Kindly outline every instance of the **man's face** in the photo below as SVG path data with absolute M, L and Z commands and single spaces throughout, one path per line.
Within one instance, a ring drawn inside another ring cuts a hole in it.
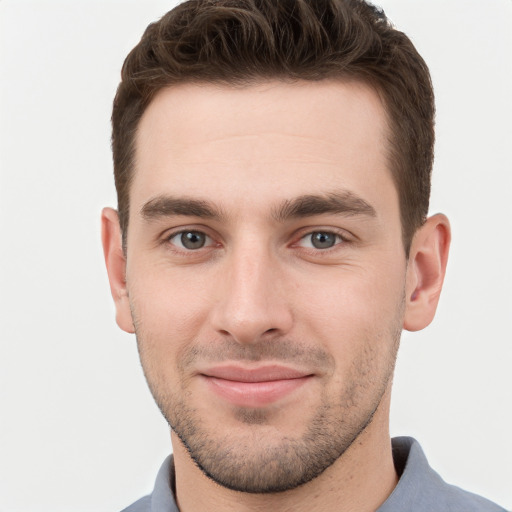
M 360 83 L 325 82 L 292 84 L 273 82 L 238 89 L 211 85 L 185 85 L 161 91 L 147 109 L 139 125 L 127 242 L 126 284 L 130 307 L 120 324 L 129 331 L 133 319 L 144 371 L 155 399 L 176 434 L 202 470 L 223 486 L 251 493 L 287 490 L 315 477 L 341 456 L 371 421 L 389 390 L 403 320 L 406 261 L 402 244 L 398 198 L 386 158 L 386 118 L 377 94 Z

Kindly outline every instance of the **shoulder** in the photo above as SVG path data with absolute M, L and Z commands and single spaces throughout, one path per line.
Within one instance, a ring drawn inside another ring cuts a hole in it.
M 393 453 L 395 465 L 400 478 L 397 486 L 391 495 L 378 512 L 395 512 L 409 510 L 414 510 L 418 512 L 435 510 L 439 512 L 507 512 L 503 508 L 482 497 L 466 491 L 447 483 L 430 467 L 424 454 L 418 442 L 411 438 L 402 437 L 393 439 Z
M 150 512 L 151 510 L 151 496 L 145 496 L 126 508 L 121 511 L 122 512 Z
M 153 490 L 151 494 L 140 499 L 122 511 L 123 512 L 179 512 L 174 497 L 174 484 L 175 478 L 173 457 L 171 455 L 165 459 L 158 472 Z
M 446 508 L 451 512 L 506 512 L 506 510 L 500 506 L 492 502 L 487 499 L 472 493 L 463 490 L 455 486 L 446 484 L 446 487 L 444 495 L 444 500 L 450 508 Z
M 435 494 L 431 491 L 423 495 L 427 502 L 438 507 L 437 510 L 442 510 L 448 512 L 506 512 L 506 510 L 500 506 L 481 496 L 471 493 L 460 488 L 446 483 L 440 479 L 442 483 L 434 490 Z

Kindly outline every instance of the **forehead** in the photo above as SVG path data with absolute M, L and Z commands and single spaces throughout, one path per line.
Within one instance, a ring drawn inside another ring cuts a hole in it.
M 386 115 L 379 97 L 370 87 L 358 82 L 329 81 L 288 83 L 275 81 L 239 87 L 214 85 L 186 84 L 161 90 L 148 107 L 139 124 L 136 140 L 135 173 L 131 191 L 132 213 L 153 197 L 164 194 L 195 196 L 220 202 L 225 209 L 254 205 L 257 209 L 267 202 L 288 199 L 299 194 L 322 193 L 334 189 L 342 189 L 363 196 L 385 194 L 396 195 L 388 167 Z

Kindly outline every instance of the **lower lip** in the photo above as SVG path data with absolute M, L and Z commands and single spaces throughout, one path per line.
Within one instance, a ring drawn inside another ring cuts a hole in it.
M 312 376 L 289 379 L 259 382 L 248 382 L 234 381 L 208 376 L 204 376 L 211 390 L 219 396 L 236 406 L 245 407 L 260 407 L 268 405 L 278 401 L 304 385 Z

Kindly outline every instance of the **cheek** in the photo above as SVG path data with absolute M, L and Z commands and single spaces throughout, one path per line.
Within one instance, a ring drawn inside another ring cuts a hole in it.
M 331 345 L 330 350 L 346 354 L 358 349 L 360 343 L 369 340 L 387 345 L 400 329 L 402 321 L 405 278 L 405 269 L 399 265 L 366 265 L 336 270 L 329 275 L 329 279 L 318 279 L 312 280 L 302 287 L 304 300 L 302 302 L 303 313 L 309 320 L 313 335 Z
M 136 272 L 137 278 L 128 282 L 128 289 L 137 332 L 143 339 L 143 343 L 150 344 L 162 351 L 180 351 L 184 345 L 197 338 L 208 314 L 208 292 L 205 288 L 206 284 L 200 275 L 190 276 L 185 272 L 179 272 L 153 266 L 150 270 Z

